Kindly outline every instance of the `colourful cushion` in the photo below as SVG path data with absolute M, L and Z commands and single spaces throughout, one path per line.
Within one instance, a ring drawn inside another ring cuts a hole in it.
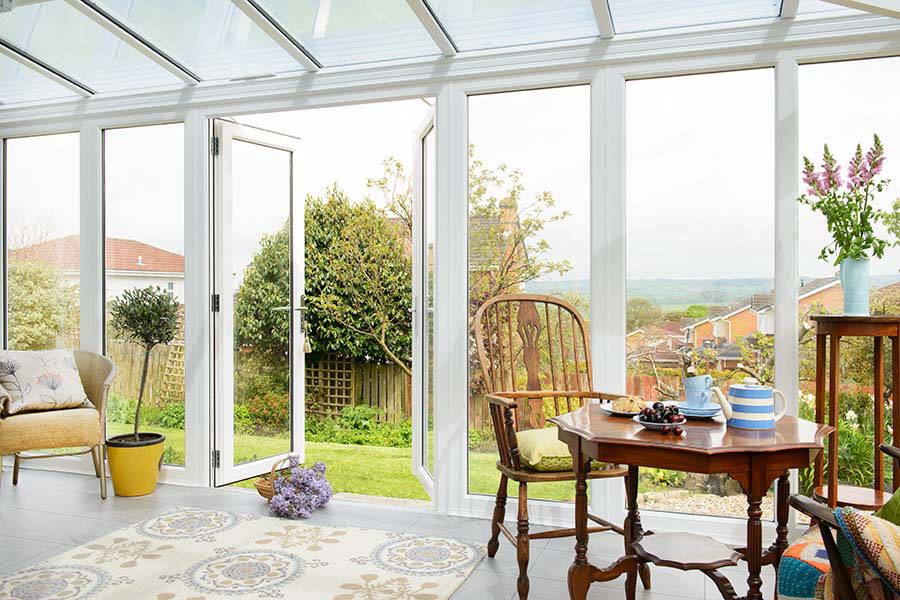
M 872 568 L 891 589 L 897 595 L 900 588 L 900 532 L 900 528 L 887 520 L 849 508 L 838 507 L 835 511 L 835 516 L 844 534 L 852 544 L 857 555 L 861 557 L 868 566 Z
M 0 385 L 6 391 L 6 396 L 0 395 L 0 416 L 7 416 L 22 412 L 89 407 L 93 406 L 88 399 L 82 384 L 73 355 L 72 350 L 49 350 L 47 351 L 0 351 Z
M 567 445 L 558 439 L 557 429 L 555 427 L 542 429 L 526 430 L 516 434 L 521 463 L 526 467 L 533 470 L 543 472 L 563 472 L 573 470 L 573 461 Z M 614 465 L 592 461 L 591 466 L 592 470 L 601 470 L 613 467 Z
M 783 554 L 778 569 L 777 588 L 779 600 L 792 600 L 821 598 L 820 592 L 824 585 L 826 574 L 831 570 L 826 550 L 817 526 L 813 527 L 806 532 L 791 545 Z

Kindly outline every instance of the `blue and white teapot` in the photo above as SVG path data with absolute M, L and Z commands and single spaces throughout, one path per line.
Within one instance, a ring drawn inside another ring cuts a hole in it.
M 786 413 L 786 398 L 782 392 L 769 386 L 761 385 L 754 378 L 745 378 L 742 383 L 729 386 L 727 400 L 719 388 L 712 388 L 713 394 L 720 405 L 729 427 L 751 430 L 770 430 L 775 428 L 775 423 Z M 780 398 L 780 408 L 776 410 L 776 397 Z

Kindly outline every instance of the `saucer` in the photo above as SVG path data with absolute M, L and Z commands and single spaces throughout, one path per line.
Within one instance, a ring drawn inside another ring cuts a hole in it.
M 717 404 L 707 404 L 700 407 L 693 407 L 689 406 L 685 403 L 675 403 L 679 411 L 685 414 L 691 413 L 695 415 L 708 414 L 714 414 L 721 411 L 721 406 Z

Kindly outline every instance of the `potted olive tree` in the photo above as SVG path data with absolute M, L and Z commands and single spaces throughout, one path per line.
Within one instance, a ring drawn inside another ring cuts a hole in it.
M 116 496 L 137 496 L 149 494 L 155 490 L 164 447 L 165 435 L 140 431 L 141 409 L 148 371 L 150 353 L 156 345 L 169 343 L 174 339 L 178 326 L 179 303 L 172 295 L 158 287 L 128 290 L 110 303 L 111 327 L 140 345 L 144 351 L 142 372 L 134 420 L 134 432 L 111 437 L 106 441 L 110 471 Z
M 834 258 L 834 264 L 839 267 L 844 300 L 844 315 L 869 315 L 869 262 L 871 257 L 882 258 L 890 242 L 880 237 L 875 229 L 882 221 L 889 229 L 894 225 L 894 214 L 875 208 L 875 196 L 887 188 L 890 180 L 880 177 L 885 159 L 884 147 L 876 134 L 872 147 L 865 155 L 859 145 L 846 170 L 846 181 L 842 178 L 840 166 L 825 144 L 821 171 L 817 171 L 812 161 L 804 156 L 803 180 L 809 187 L 807 193 L 800 197 L 799 201 L 825 217 L 833 241 L 822 249 L 819 258 L 823 260 Z

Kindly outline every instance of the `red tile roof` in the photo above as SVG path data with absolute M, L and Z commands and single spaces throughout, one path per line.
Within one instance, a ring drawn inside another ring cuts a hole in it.
M 114 271 L 128 271 L 174 273 L 184 273 L 184 259 L 182 255 L 164 250 L 154 246 L 133 240 L 106 237 L 106 257 L 107 269 Z M 22 260 L 41 260 L 66 270 L 79 270 L 80 240 L 78 235 L 72 235 L 10 251 L 10 258 Z

